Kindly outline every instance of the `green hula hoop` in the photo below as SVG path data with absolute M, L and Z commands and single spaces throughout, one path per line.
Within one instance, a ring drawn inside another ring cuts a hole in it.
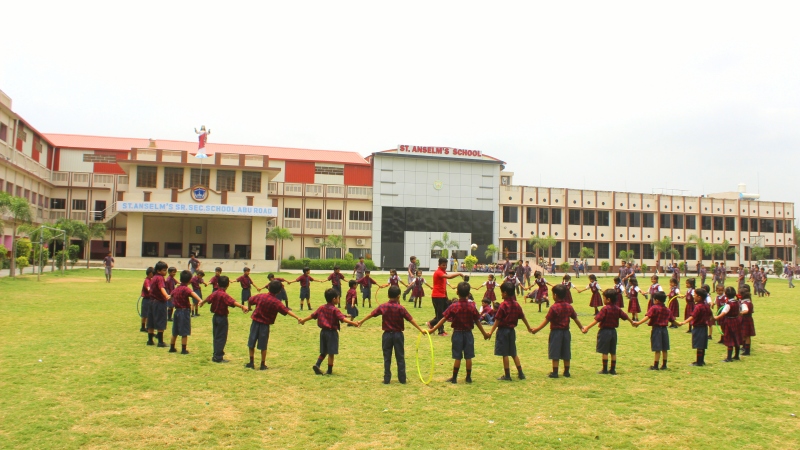
M 720 326 L 720 322 L 719 320 L 715 320 L 715 325 L 718 332 L 721 337 L 724 336 L 724 331 L 722 327 Z M 724 306 L 723 306 L 718 309 L 717 314 L 718 315 L 721 313 L 724 308 Z
M 137 300 L 137 306 L 136 304 L 137 314 L 140 318 L 141 316 L 141 302 L 142 298 L 140 295 Z
M 429 333 L 420 333 L 417 340 L 416 349 L 416 363 L 418 374 L 422 383 L 426 385 L 430 383 L 432 380 L 434 372 L 434 349 L 432 339 Z M 426 334 L 428 338 L 430 346 L 430 351 L 431 361 L 430 366 L 429 377 L 427 381 L 423 378 L 420 365 L 419 354 L 421 339 L 423 334 Z

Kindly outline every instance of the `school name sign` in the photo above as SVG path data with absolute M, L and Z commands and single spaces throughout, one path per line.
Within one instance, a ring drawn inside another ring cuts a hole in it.
M 482 152 L 478 150 L 472 150 L 444 147 L 425 146 L 405 145 L 398 145 L 398 154 L 433 156 L 447 158 L 447 157 L 473 159 L 482 159 Z
M 273 207 L 260 207 L 250 206 L 228 205 L 190 204 L 184 203 L 162 202 L 117 202 L 117 212 L 167 213 L 188 214 L 223 215 L 238 216 L 265 217 L 277 217 L 277 208 Z

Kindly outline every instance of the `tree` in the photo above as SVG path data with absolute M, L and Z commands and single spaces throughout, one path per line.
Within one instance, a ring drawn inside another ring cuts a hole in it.
M 800 245 L 798 245 L 798 241 L 800 240 L 800 229 L 798 229 L 797 222 L 794 223 L 793 232 L 794 241 L 795 246 L 796 256 L 800 256 Z
M 591 248 L 586 247 L 582 247 L 579 252 L 579 255 L 578 255 L 580 259 L 586 259 L 593 258 L 594 256 L 594 250 Z
M 571 267 L 569 262 L 568 261 L 564 261 L 563 263 L 559 265 L 559 267 L 565 274 L 569 271 L 570 267 Z
M 473 255 L 469 255 L 465 257 L 464 262 L 466 269 L 471 272 L 474 267 L 477 263 L 478 262 L 477 258 Z
M 280 246 L 279 261 L 283 260 L 283 241 L 288 240 L 293 241 L 294 238 L 287 228 L 278 227 L 276 226 L 269 231 L 266 235 L 266 239 L 275 241 L 276 247 L 280 241 Z
M 601 272 L 602 270 L 607 278 L 608 271 L 609 271 L 611 266 L 609 262 L 610 261 L 603 261 L 600 266 Z
M 13 218 L 12 235 L 12 243 L 16 242 L 17 231 L 19 225 L 30 223 L 33 217 L 30 204 L 27 199 L 20 197 L 15 197 L 7 194 L 0 199 L 0 213 L 7 213 Z M 15 277 L 15 271 L 16 257 L 12 257 L 10 263 L 10 276 Z M 16 253 L 12 244 L 12 253 Z
M 620 250 L 618 257 L 624 263 L 632 263 L 634 260 L 634 251 L 632 250 Z
M 485 257 L 491 261 L 489 262 L 491 262 L 494 256 L 494 255 L 498 253 L 498 248 L 493 244 L 489 244 L 485 252 Z
M 88 226 L 85 224 L 81 223 L 82 227 L 78 227 L 78 236 L 84 244 L 85 254 L 87 262 L 87 269 L 89 268 L 91 240 L 95 238 L 102 238 L 105 236 L 106 228 L 104 224 L 98 223 L 94 223 Z
M 769 249 L 765 247 L 751 247 L 751 261 L 757 261 L 761 260 L 768 259 L 769 255 Z
M 459 245 L 457 241 L 451 240 L 449 238 L 449 233 L 445 231 L 442 235 L 442 239 L 432 242 L 431 246 L 431 250 L 435 250 L 437 248 L 441 249 L 442 257 L 447 257 L 450 249 L 458 249 Z
M 673 248 L 673 242 L 671 238 L 666 236 L 660 240 L 655 240 L 650 244 L 653 249 L 656 256 L 656 267 L 660 267 L 661 255 L 670 256 L 672 261 L 675 258 L 680 256 L 680 254 L 677 250 Z
M 327 237 L 324 241 L 324 246 L 328 248 L 333 248 L 340 249 L 343 256 L 346 250 L 346 241 L 342 235 L 332 235 Z
M 558 242 L 555 238 L 550 235 L 543 237 L 538 237 L 534 236 L 528 240 L 529 244 L 537 251 L 537 257 L 540 250 L 547 250 L 547 257 L 550 258 L 551 254 L 550 250 L 558 244 Z
M 691 234 L 688 239 L 686 246 L 688 248 L 696 248 L 698 251 L 698 260 L 702 261 L 705 253 L 711 252 L 711 245 L 707 242 L 700 236 L 696 234 Z M 712 264 L 713 262 L 713 253 L 712 255 Z
M 732 255 L 740 253 L 737 248 L 733 246 L 731 246 L 728 240 L 724 240 L 719 244 L 713 244 L 711 247 L 712 254 L 715 256 L 719 255 L 723 261 L 727 259 L 727 255 Z
M 25 268 L 29 266 L 29 260 L 27 256 L 20 256 L 16 258 L 15 263 L 16 261 L 16 266 L 19 270 L 19 274 L 21 275 L 24 269 Z

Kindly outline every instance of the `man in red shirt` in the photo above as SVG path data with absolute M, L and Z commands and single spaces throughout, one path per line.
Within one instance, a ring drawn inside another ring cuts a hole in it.
M 577 326 L 581 329 L 583 328 L 572 305 L 565 301 L 569 289 L 564 284 L 554 286 L 552 290 L 555 302 L 549 310 L 545 319 L 539 326 L 533 329 L 534 335 L 550 322 L 549 349 L 549 358 L 552 362 L 552 373 L 548 376 L 551 378 L 558 378 L 559 360 L 564 360 L 564 368 L 563 377 L 570 377 L 571 343 L 571 334 L 569 328 L 569 323 L 570 319 L 574 320 Z
M 446 270 L 448 259 L 441 256 L 438 261 L 438 269 L 434 272 L 433 279 L 433 284 L 431 296 L 435 312 L 435 317 L 425 324 L 431 329 L 431 324 L 439 323 L 442 319 L 444 311 L 447 309 L 447 280 L 457 277 L 463 277 L 463 274 L 459 272 L 448 274 Z M 441 328 L 438 335 L 445 336 L 448 334 Z
M 404 320 L 408 321 L 422 333 L 424 332 L 405 308 L 398 302 L 401 292 L 399 286 L 391 286 L 388 290 L 389 301 L 380 305 L 362 320 L 358 322 L 359 326 L 371 318 L 380 315 L 382 316 L 382 328 L 384 332 L 382 339 L 382 347 L 384 358 L 384 384 L 389 384 L 391 379 L 391 357 L 394 350 L 398 371 L 398 379 L 401 384 L 406 384 L 406 376 L 404 350 Z
M 230 361 L 223 359 L 228 333 L 228 307 L 234 307 L 241 308 L 244 313 L 248 312 L 247 306 L 242 305 L 229 296 L 226 291 L 230 284 L 230 278 L 224 275 L 219 277 L 218 282 L 219 289 L 211 294 L 199 303 L 198 309 L 209 302 L 211 311 L 214 314 L 212 319 L 213 341 L 213 346 L 214 352 L 212 357 L 212 361 L 218 363 L 226 363 Z
M 274 324 L 277 314 L 288 315 L 300 321 L 300 318 L 297 316 L 276 297 L 284 287 L 280 281 L 271 281 L 268 285 L 269 294 L 259 294 L 248 299 L 250 305 L 255 305 L 255 310 L 251 316 L 252 321 L 248 343 L 250 362 L 244 366 L 246 368 L 255 369 L 254 364 L 254 357 L 256 345 L 261 352 L 261 363 L 260 370 L 268 370 L 265 361 L 270 331 L 270 327 Z

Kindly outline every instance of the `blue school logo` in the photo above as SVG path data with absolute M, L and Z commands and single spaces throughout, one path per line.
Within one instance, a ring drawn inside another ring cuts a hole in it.
M 191 189 L 191 196 L 194 201 L 199 202 L 205 201 L 208 197 L 208 189 L 203 186 L 196 186 Z

